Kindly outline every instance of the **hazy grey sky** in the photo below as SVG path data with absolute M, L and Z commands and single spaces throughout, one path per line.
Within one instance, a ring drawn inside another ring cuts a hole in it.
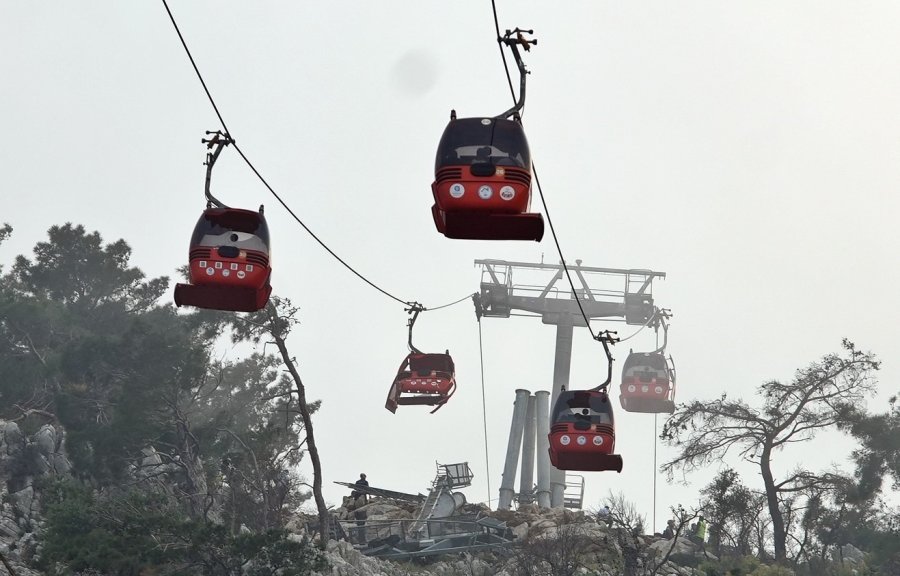
M 877 410 L 899 387 L 900 305 L 896 299 L 900 166 L 900 5 L 892 1 L 631 2 L 499 0 L 500 28 L 533 28 L 540 44 L 526 56 L 530 77 L 524 123 L 565 256 L 592 266 L 654 269 L 669 273 L 656 287 L 657 304 L 674 310 L 669 348 L 679 368 L 678 400 L 750 394 L 766 378 L 789 379 L 796 368 L 838 349 L 843 336 L 884 359 Z M 556 262 L 549 233 L 542 243 L 451 241 L 435 232 L 430 214 L 434 151 L 452 107 L 462 116 L 498 114 L 511 103 L 492 28 L 490 2 L 256 2 L 171 0 L 171 7 L 230 129 L 248 156 L 305 222 L 345 259 L 392 293 L 434 307 L 478 290 L 477 258 Z M 186 262 L 189 235 L 203 207 L 203 131 L 220 127 L 159 1 L 4 2 L 0 6 L 0 216 L 16 233 L 0 250 L 2 262 L 31 249 L 51 225 L 72 221 L 100 231 L 108 242 L 124 237 L 134 249 L 133 263 L 152 276 L 169 275 Z M 415 341 L 422 350 L 450 350 L 457 364 L 459 391 L 436 415 L 412 406 L 391 414 L 382 407 L 389 384 L 407 348 L 403 308 L 360 282 L 311 241 L 257 181 L 232 150 L 225 149 L 216 168 L 212 189 L 227 204 L 253 208 L 264 202 L 272 236 L 275 292 L 300 304 L 302 323 L 289 339 L 311 397 L 324 400 L 315 422 L 330 503 L 346 492 L 331 481 L 352 481 L 364 470 L 373 486 L 424 492 L 434 474 L 434 462 L 469 461 L 477 477 L 467 499 L 486 500 L 477 327 L 470 303 L 421 316 Z M 483 322 L 492 498 L 497 496 L 515 388 L 550 389 L 554 330 L 532 318 Z M 587 502 L 594 504 L 610 490 L 622 490 L 650 515 L 653 479 L 653 417 L 619 411 L 617 447 L 626 462 L 623 473 L 588 473 Z M 601 348 L 582 329 L 576 333 L 572 387 L 594 387 L 606 373 Z M 844 455 L 827 449 L 789 452 L 775 463 L 786 468 L 805 456 L 810 466 L 826 466 Z M 658 515 L 673 503 L 691 504 L 695 490 L 659 483 Z M 629 341 L 637 349 L 653 348 L 652 331 Z M 615 350 L 618 374 L 628 346 Z M 709 478 L 695 475 L 696 489 Z

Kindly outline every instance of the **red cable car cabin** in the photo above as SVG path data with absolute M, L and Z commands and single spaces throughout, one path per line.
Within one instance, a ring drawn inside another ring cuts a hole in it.
M 639 353 L 631 352 L 625 361 L 623 367 L 622 383 L 620 389 L 620 402 L 623 409 L 629 412 L 652 413 L 673 413 L 675 409 L 674 396 L 675 389 L 674 384 L 671 380 L 665 356 L 662 352 Z
M 515 120 L 491 118 L 452 118 L 445 129 L 436 154 L 435 179 L 432 188 L 435 203 L 431 209 L 437 230 L 449 238 L 495 240 L 541 240 L 545 228 L 540 213 L 530 213 L 531 165 L 529 147 L 521 124 Z
M 456 390 L 454 362 L 449 354 L 412 352 L 404 359 L 390 388 L 385 407 L 395 414 L 398 405 L 420 405 L 435 406 L 433 413 L 446 403 Z
M 623 465 L 622 456 L 614 454 L 615 436 L 613 410 L 606 391 L 586 390 L 561 392 L 553 408 L 551 427 L 549 437 L 549 452 L 551 463 L 559 470 L 597 471 L 614 470 L 621 473 Z
M 267 304 L 271 290 L 270 280 L 271 270 L 269 258 L 269 231 L 262 212 L 231 208 L 209 208 L 203 212 L 194 230 L 189 251 L 189 272 L 190 284 L 177 284 L 175 290 L 175 301 L 178 306 L 186 305 L 209 309 L 245 312 L 252 312 L 263 308 Z

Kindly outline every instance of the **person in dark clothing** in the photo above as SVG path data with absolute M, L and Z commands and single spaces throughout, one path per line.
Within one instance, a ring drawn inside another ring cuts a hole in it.
M 354 484 L 357 486 L 364 486 L 368 488 L 369 484 L 366 478 L 366 473 L 361 473 L 359 478 Z M 351 493 L 351 497 L 355 499 L 362 495 L 366 493 L 363 491 L 353 490 Z
M 367 537 L 365 525 L 367 518 L 367 513 L 365 509 L 360 509 L 368 503 L 367 498 L 367 494 L 363 491 L 357 490 L 353 490 L 351 494 L 353 501 L 352 507 L 354 511 L 354 516 L 357 525 L 356 538 L 359 543 L 365 545 L 367 541 Z M 365 473 L 361 473 L 359 478 L 354 484 L 360 487 L 368 487 L 369 485 Z
M 662 537 L 666 539 L 673 539 L 675 536 L 675 521 L 671 519 L 668 520 L 666 529 L 662 532 Z

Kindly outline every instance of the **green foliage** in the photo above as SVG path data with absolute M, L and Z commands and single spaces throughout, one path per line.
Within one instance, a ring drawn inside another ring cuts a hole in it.
M 199 341 L 185 322 L 178 319 L 171 308 L 158 308 L 154 304 L 167 288 L 166 277 L 143 282 L 144 273 L 128 264 L 130 249 L 123 240 L 104 246 L 98 233 L 87 234 L 82 226 L 67 225 L 50 228 L 50 241 L 36 244 L 34 261 L 20 255 L 0 286 L 0 347 L 0 372 L 7 375 L 0 384 L 0 417 L 11 418 L 37 410 L 66 427 L 76 470 L 89 471 L 103 481 L 118 478 L 125 466 L 125 458 L 149 438 L 158 437 L 166 423 L 158 421 L 158 410 L 164 406 L 161 386 L 190 387 L 189 380 L 205 373 L 208 342 Z
M 204 453 L 223 463 L 219 471 L 225 493 L 225 521 L 235 526 L 241 521 L 252 530 L 264 530 L 281 524 L 288 510 L 296 509 L 310 495 L 300 491 L 300 478 L 292 471 L 300 462 L 304 452 L 296 448 L 302 444 L 304 430 L 292 398 L 292 383 L 287 376 L 279 372 L 279 360 L 273 357 L 254 354 L 239 362 L 213 366 L 215 375 L 208 390 L 192 408 L 191 415 L 192 426 Z M 319 402 L 309 405 L 313 412 L 318 408 Z
M 247 576 L 304 576 L 327 567 L 325 559 L 309 541 L 291 539 L 286 531 L 272 530 L 263 533 L 231 534 L 221 525 L 194 523 L 184 524 L 185 531 L 180 537 L 191 542 L 182 561 L 189 566 L 199 567 L 201 574 L 208 576 L 229 576 L 233 574 L 243 574 Z
M 45 530 L 42 558 L 43 567 L 48 568 L 58 562 L 66 565 L 74 571 L 93 569 L 101 572 L 122 575 L 137 575 L 146 567 L 166 560 L 167 552 L 157 546 L 153 536 L 167 526 L 171 530 L 181 519 L 177 512 L 167 508 L 164 497 L 136 492 L 128 493 L 117 498 L 98 498 L 90 488 L 76 481 L 58 481 L 47 487 L 45 494 Z
M 772 467 L 773 456 L 786 447 L 810 440 L 820 431 L 839 428 L 851 407 L 862 404 L 877 388 L 873 375 L 881 365 L 873 354 L 859 351 L 852 342 L 844 339 L 841 354 L 830 354 L 798 371 L 791 382 L 769 381 L 758 387 L 758 396 L 762 398 L 762 406 L 756 407 L 740 399 L 732 399 L 724 395 L 712 401 L 695 401 L 680 405 L 664 426 L 661 438 L 670 445 L 678 447 L 680 453 L 660 467 L 671 476 L 677 470 L 690 472 L 723 460 L 730 452 L 759 466 L 771 525 L 772 545 L 777 560 L 787 561 L 790 530 L 811 527 L 812 516 L 805 523 L 797 516 L 809 497 L 840 491 L 848 482 L 848 478 L 832 473 L 817 473 L 800 468 L 778 478 Z
M 769 568 L 757 558 L 752 556 L 741 556 L 724 558 L 718 560 L 705 560 L 700 564 L 699 569 L 707 576 L 763 576 L 759 571 Z M 777 576 L 774 574 L 767 574 L 766 576 Z
M 104 304 L 127 304 L 130 309 L 146 309 L 153 305 L 168 288 L 168 279 L 164 277 L 141 283 L 144 275 L 138 268 L 127 267 L 132 250 L 123 239 L 103 247 L 101 235 L 97 232 L 87 234 L 83 226 L 73 226 L 68 223 L 62 226 L 52 226 L 49 231 L 49 242 L 40 242 L 34 248 L 35 260 L 31 261 L 23 256 L 18 256 L 11 273 L 18 285 L 19 290 L 38 298 L 52 300 L 84 310 L 94 309 Z
M 704 515 L 709 523 L 709 546 L 715 555 L 721 555 L 723 544 L 745 555 L 750 554 L 752 546 L 750 537 L 764 503 L 760 495 L 754 493 L 742 483 L 740 476 L 736 471 L 730 468 L 725 468 L 719 472 L 711 482 L 701 492 Z
M 795 572 L 789 568 L 777 565 L 764 565 L 751 572 L 750 572 L 748 576 L 794 576 Z
M 696 567 L 700 566 L 700 560 L 696 555 L 687 553 L 672 553 L 667 560 L 679 566 L 696 568 Z
M 859 498 L 868 498 L 881 491 L 883 479 L 889 476 L 893 478 L 895 486 L 900 484 L 900 407 L 897 403 L 897 397 L 892 397 L 888 412 L 877 414 L 870 414 L 856 407 L 847 410 L 845 414 L 844 428 L 851 432 L 861 443 L 860 448 L 853 453 L 857 466 L 857 474 L 859 481 Z
M 240 316 L 215 312 L 177 313 L 171 304 L 158 302 L 168 288 L 168 278 L 146 279 L 143 272 L 130 264 L 131 250 L 123 240 L 105 244 L 98 233 L 70 224 L 50 228 L 48 241 L 38 243 L 31 258 L 20 256 L 0 279 L 0 411 L 0 418 L 18 420 L 24 431 L 48 421 L 64 429 L 66 446 L 74 475 L 95 491 L 77 483 L 46 486 L 48 523 L 43 559 L 65 563 L 74 570 L 93 569 L 105 573 L 136 574 L 145 566 L 240 562 L 253 557 L 266 564 L 282 565 L 284 574 L 304 574 L 302 566 L 315 564 L 304 546 L 279 532 L 289 512 L 307 496 L 295 471 L 303 456 L 305 431 L 296 413 L 296 398 L 275 357 L 258 354 L 237 362 L 210 362 L 215 340 Z M 19 475 L 32 474 L 25 464 L 33 459 L 22 460 Z M 150 470 L 138 468 L 148 453 Z M 206 542 L 210 557 L 194 544 Z M 11 230 L 1 227 L 0 242 Z M 218 574 L 211 566 L 203 573 Z
M 279 530 L 247 534 L 232 534 L 224 526 L 189 519 L 163 495 L 134 491 L 99 496 L 86 486 L 74 481 L 58 481 L 46 487 L 46 529 L 41 566 L 46 569 L 60 562 L 74 572 L 89 570 L 124 576 L 135 576 L 161 570 L 173 573 L 224 576 L 242 572 L 250 576 L 269 576 L 277 573 L 286 576 L 302 576 L 325 567 L 325 560 L 308 541 L 291 539 L 286 532 Z
M 0 245 L 12 234 L 13 230 L 11 226 L 7 223 L 4 223 L 0 228 Z M 0 272 L 2 272 L 3 268 L 0 264 Z

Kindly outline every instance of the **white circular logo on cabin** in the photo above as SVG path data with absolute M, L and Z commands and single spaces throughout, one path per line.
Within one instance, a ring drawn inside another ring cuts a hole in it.
M 513 199 L 515 195 L 515 190 L 510 186 L 503 186 L 500 190 L 500 196 L 502 200 L 508 201 Z
M 479 188 L 478 193 L 479 197 L 484 200 L 487 200 L 491 198 L 493 194 L 493 191 L 491 187 L 487 185 L 484 185 Z
M 462 197 L 465 193 L 465 189 L 463 185 L 459 183 L 455 183 L 450 186 L 449 191 L 450 195 L 454 198 L 458 199 Z
M 488 119 L 486 118 L 481 120 L 481 123 L 486 126 L 491 124 L 491 119 Z

